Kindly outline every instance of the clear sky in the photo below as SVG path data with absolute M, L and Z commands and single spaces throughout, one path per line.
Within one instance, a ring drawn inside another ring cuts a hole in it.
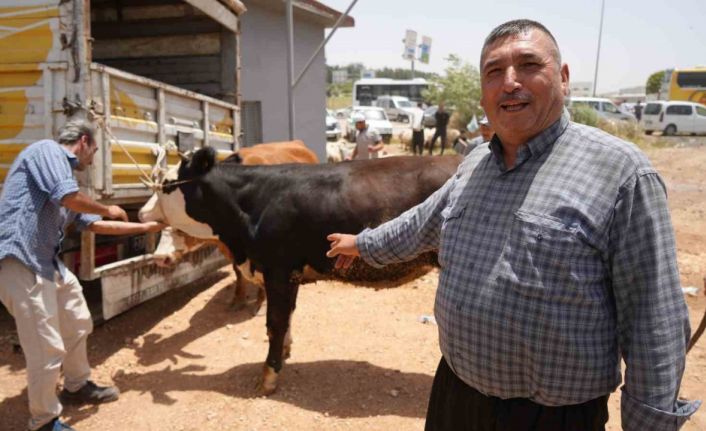
M 541 22 L 553 33 L 558 42 L 564 61 L 569 64 L 571 81 L 593 81 L 600 20 L 601 0 L 484 0 L 359 0 L 351 12 L 356 21 L 355 28 L 340 28 L 326 47 L 327 65 L 341 65 L 353 62 L 362 62 L 368 67 L 409 67 L 411 62 L 401 59 L 405 29 L 417 30 L 418 34 L 432 37 L 431 59 L 428 65 L 415 63 L 415 68 L 420 71 L 443 72 L 446 64 L 443 59 L 452 52 L 477 67 L 484 37 L 496 26 L 511 19 L 528 18 Z M 601 93 L 644 84 L 651 73 L 668 68 L 706 66 L 706 0 L 606 0 L 597 89 Z M 320 0 L 343 13 L 352 0 Z

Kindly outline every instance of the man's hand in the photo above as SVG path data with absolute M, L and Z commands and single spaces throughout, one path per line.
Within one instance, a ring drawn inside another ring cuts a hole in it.
M 126 212 L 120 207 L 116 205 L 111 205 L 107 207 L 107 212 L 106 217 L 110 219 L 116 220 L 118 219 L 124 222 L 128 222 L 128 217 Z
M 328 257 L 332 258 L 338 256 L 335 267 L 337 269 L 350 267 L 354 261 L 360 254 L 356 244 L 356 235 L 335 233 L 327 236 L 327 239 L 331 242 L 330 249 L 326 254 Z

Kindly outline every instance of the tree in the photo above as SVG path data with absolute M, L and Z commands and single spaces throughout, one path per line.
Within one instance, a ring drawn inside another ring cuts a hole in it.
M 665 72 L 664 70 L 651 74 L 647 80 L 646 85 L 646 94 L 652 94 L 660 92 L 661 83 L 663 80 Z
M 452 54 L 444 60 L 448 63 L 444 76 L 432 79 L 429 88 L 422 94 L 425 99 L 435 104 L 443 101 L 449 108 L 454 110 L 459 122 L 464 125 L 468 123 L 473 115 L 480 115 L 482 111 L 479 105 L 481 92 L 479 71 L 467 62 L 463 62 L 459 56 Z

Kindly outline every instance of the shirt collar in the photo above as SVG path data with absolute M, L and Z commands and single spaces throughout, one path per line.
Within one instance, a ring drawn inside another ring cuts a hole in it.
M 563 133 L 571 122 L 565 112 L 558 120 L 529 141 L 518 150 L 518 155 L 522 152 L 529 151 L 529 155 L 536 157 L 547 151 Z M 503 158 L 503 153 L 502 144 L 496 133 L 490 141 L 490 148 L 497 162 L 502 162 Z
M 67 158 L 72 169 L 76 169 L 76 166 L 77 168 L 79 162 L 76 156 L 71 152 L 63 145 L 59 144 L 60 147 L 64 152 L 67 157 Z

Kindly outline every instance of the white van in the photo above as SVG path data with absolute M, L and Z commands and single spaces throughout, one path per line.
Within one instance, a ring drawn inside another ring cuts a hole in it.
M 646 104 L 642 117 L 641 122 L 646 134 L 650 135 L 655 131 L 662 131 L 663 135 L 673 135 L 678 133 L 691 134 L 706 134 L 706 106 L 698 103 L 683 101 L 654 101 Z
M 407 98 L 402 96 L 389 96 L 385 95 L 377 98 L 375 102 L 375 106 L 380 107 L 384 109 L 389 119 L 395 121 L 400 121 L 409 122 L 410 120 L 420 108 L 417 107 L 415 103 L 411 101 Z
M 603 118 L 609 120 L 636 121 L 635 115 L 621 111 L 613 102 L 606 98 L 586 97 L 571 97 L 569 104 L 570 109 L 580 106 L 590 107 L 596 110 L 599 115 Z

